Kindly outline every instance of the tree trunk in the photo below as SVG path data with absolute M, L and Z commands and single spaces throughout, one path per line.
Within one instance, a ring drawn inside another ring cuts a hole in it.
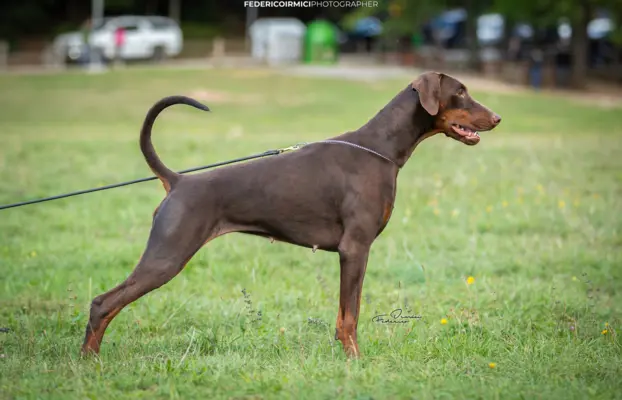
M 180 23 L 181 5 L 181 0 L 169 0 L 169 17 L 175 21 L 179 24 Z
M 588 68 L 588 43 L 587 27 L 591 17 L 591 9 L 589 3 L 586 1 L 582 1 L 579 8 L 580 15 L 573 21 L 571 43 L 573 63 L 572 66 L 572 83 L 573 87 L 580 89 L 584 88 L 586 84 Z
M 466 23 L 466 30 L 469 54 L 468 65 L 469 69 L 477 71 L 481 70 L 480 48 L 477 33 L 477 19 L 479 15 L 479 8 L 476 0 L 467 0 L 466 3 L 467 16 Z

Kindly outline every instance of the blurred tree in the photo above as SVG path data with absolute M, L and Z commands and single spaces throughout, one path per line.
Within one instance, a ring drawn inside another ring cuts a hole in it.
M 347 29 L 352 30 L 357 21 L 365 17 L 374 16 L 378 17 L 384 21 L 383 28 L 385 34 L 392 37 L 406 35 L 410 35 L 421 30 L 424 23 L 428 20 L 436 13 L 443 9 L 447 0 L 379 0 L 379 7 L 359 7 L 346 14 L 341 21 L 342 25 Z
M 124 9 L 132 8 L 135 4 L 135 0 L 105 0 L 105 7 L 108 8 L 126 8 Z
M 105 0 L 105 15 L 133 14 L 137 15 L 152 14 L 168 15 L 180 21 L 183 29 L 190 25 L 190 31 L 201 29 L 209 32 L 232 36 L 244 34 L 246 9 L 243 1 L 192 0 Z M 48 38 L 60 32 L 76 29 L 82 22 L 90 16 L 91 0 L 0 0 L 0 39 L 8 40 L 15 44 L 22 38 L 44 37 Z M 261 8 L 259 17 L 294 17 L 306 22 L 322 16 L 332 21 L 337 21 L 353 8 L 342 7 L 324 8 L 302 7 L 290 8 L 283 7 L 279 8 Z
M 346 14 L 341 21 L 341 25 L 347 30 L 354 30 L 356 23 L 363 18 L 373 16 L 378 18 L 383 21 L 383 31 L 381 37 L 385 48 L 391 49 L 396 45 L 403 50 L 410 49 L 415 34 L 420 34 L 425 23 L 429 21 L 433 16 L 444 8 L 449 0 L 379 0 L 378 7 L 360 7 L 353 10 Z M 440 49 L 437 43 L 437 54 Z
M 493 0 L 380 0 L 377 8 L 360 7 L 354 10 L 345 16 L 341 23 L 348 29 L 353 29 L 355 23 L 360 19 L 371 15 L 383 17 L 384 21 L 384 29 L 383 36 L 389 40 L 421 33 L 424 24 L 437 14 L 448 8 L 459 7 L 464 7 L 467 12 L 466 30 L 469 53 L 469 66 L 474 69 L 480 69 L 479 44 L 477 37 L 477 18 L 493 4 Z M 441 44 L 436 41 L 435 45 L 437 56 L 441 49 Z M 506 0 L 509 4 L 511 1 L 515 5 L 514 0 Z
M 387 0 L 388 12 L 389 17 L 385 23 L 385 28 L 388 35 L 399 36 L 412 35 L 413 33 L 420 32 L 424 24 L 445 6 L 446 0 L 422 0 L 418 1 L 400 0 Z
M 145 0 L 146 4 L 145 5 L 145 15 L 153 15 L 158 14 L 158 0 Z
M 469 50 L 469 68 L 476 70 L 481 70 L 480 49 L 477 33 L 477 25 L 478 17 L 490 6 L 490 2 L 487 0 L 465 0 L 465 8 L 467 12 L 466 30 L 467 36 L 467 43 Z
M 67 0 L 65 5 L 67 18 L 68 20 L 73 21 L 77 20 L 81 17 L 80 14 L 80 9 L 79 0 Z
M 45 30 L 45 27 L 49 20 L 48 10 L 62 2 L 54 0 L 2 0 L 2 10 L 0 13 L 0 39 L 5 39 L 11 42 L 17 39 L 19 31 L 31 35 L 37 34 Z
M 589 43 L 587 31 L 588 24 L 593 17 L 596 10 L 600 8 L 608 10 L 616 16 L 622 16 L 622 0 L 522 0 L 518 8 L 514 0 L 494 0 L 494 5 L 500 12 L 514 20 L 529 22 L 537 28 L 544 28 L 550 26 L 556 26 L 562 18 L 568 19 L 572 28 L 571 49 L 573 59 L 572 68 L 572 84 L 578 88 L 583 88 L 586 82 L 588 67 L 588 47 Z

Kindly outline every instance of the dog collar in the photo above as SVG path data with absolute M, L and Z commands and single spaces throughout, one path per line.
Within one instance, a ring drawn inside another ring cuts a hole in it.
M 290 151 L 294 151 L 299 149 L 307 145 L 314 144 L 324 143 L 333 144 L 341 144 L 346 145 L 360 149 L 368 152 L 386 160 L 397 166 L 399 170 L 400 167 L 395 161 L 384 155 L 380 153 L 366 147 L 346 141 L 328 139 L 320 141 L 308 143 L 304 142 L 285 148 L 279 149 L 279 153 L 282 153 Z

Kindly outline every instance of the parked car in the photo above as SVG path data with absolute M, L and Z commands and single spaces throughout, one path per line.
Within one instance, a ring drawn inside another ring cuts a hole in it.
M 97 52 L 103 60 L 111 60 L 117 57 L 117 51 L 115 34 L 119 28 L 123 29 L 124 35 L 123 45 L 119 49 L 118 57 L 122 60 L 131 60 L 152 59 L 158 61 L 168 57 L 174 57 L 181 52 L 183 44 L 183 37 L 181 29 L 176 22 L 169 18 L 158 16 L 121 16 L 117 17 L 104 18 L 94 25 L 90 34 L 87 26 L 81 31 L 65 33 L 56 37 L 53 43 L 54 51 L 68 63 L 88 60 L 93 52 Z

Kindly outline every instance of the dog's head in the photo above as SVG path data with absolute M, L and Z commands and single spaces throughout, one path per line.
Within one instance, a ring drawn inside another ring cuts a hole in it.
M 480 140 L 479 132 L 493 130 L 501 121 L 501 117 L 473 99 L 469 94 L 466 87 L 456 79 L 444 74 L 435 72 L 428 72 L 419 76 L 412 84 L 413 89 L 418 92 L 421 105 L 431 116 L 435 117 L 435 131 L 442 132 L 452 138 L 468 145 L 476 145 Z

